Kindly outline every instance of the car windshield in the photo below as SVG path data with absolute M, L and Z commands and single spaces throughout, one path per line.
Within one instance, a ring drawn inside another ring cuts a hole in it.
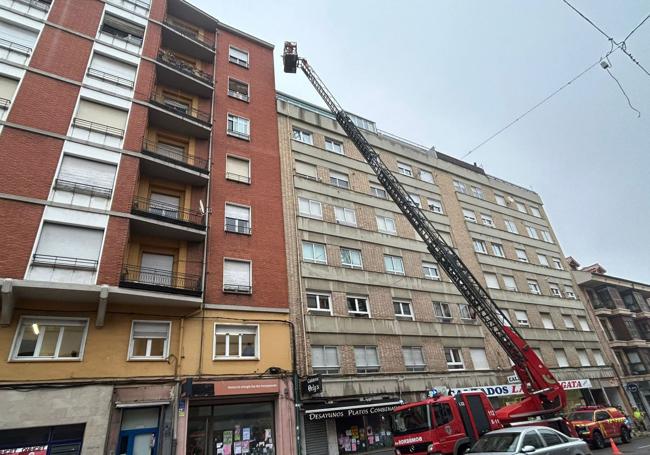
M 399 435 L 424 431 L 430 428 L 430 415 L 428 411 L 428 406 L 424 405 L 420 405 L 403 410 L 398 412 L 394 412 L 391 416 L 391 422 L 394 435 Z
M 481 437 L 477 443 L 472 447 L 471 451 L 476 453 L 485 452 L 515 452 L 520 433 L 509 433 L 487 434 Z
M 580 411 L 578 412 L 574 412 L 570 414 L 569 413 L 568 420 L 573 421 L 593 421 L 593 411 Z

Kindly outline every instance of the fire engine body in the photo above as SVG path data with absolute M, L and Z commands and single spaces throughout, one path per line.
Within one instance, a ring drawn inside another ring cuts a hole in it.
M 467 450 L 469 444 L 486 432 L 503 426 L 537 417 L 552 417 L 566 406 L 566 393 L 550 371 L 510 323 L 508 319 L 453 249 L 447 243 L 424 213 L 412 200 L 406 190 L 393 174 L 306 60 L 298 56 L 296 43 L 285 42 L 283 57 L 284 72 L 295 73 L 299 67 L 307 77 L 335 117 L 339 124 L 373 170 L 381 184 L 427 246 L 428 251 L 444 270 L 476 314 L 513 362 L 513 369 L 520 379 L 524 399 L 494 411 L 486 395 L 481 392 L 462 393 L 454 397 L 438 397 L 397 408 L 394 413 L 423 406 L 426 412 L 420 414 L 422 420 L 416 427 L 421 431 L 411 431 L 406 426 L 404 434 L 394 435 L 395 452 L 414 454 L 439 453 L 456 455 Z M 444 423 L 439 423 L 435 411 L 436 405 L 445 406 L 452 419 Z M 407 447 L 409 451 L 401 452 L 400 447 Z

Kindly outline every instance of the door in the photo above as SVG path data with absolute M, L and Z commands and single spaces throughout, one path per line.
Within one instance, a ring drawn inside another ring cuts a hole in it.
M 150 253 L 143 253 L 142 255 L 140 276 L 139 281 L 143 283 L 161 286 L 171 286 L 173 269 L 174 256 Z
M 610 421 L 611 420 L 609 414 L 605 411 L 599 411 L 595 413 L 595 418 L 599 428 L 602 430 L 602 433 L 605 438 L 615 436 L 612 431 L 613 430 L 612 425 Z
M 118 455 L 156 455 L 157 436 L 158 428 L 151 428 L 149 429 L 145 429 L 125 430 L 121 431 L 118 450 Z
M 180 197 L 157 193 L 152 192 L 150 196 L 149 213 L 159 215 L 167 218 L 178 219 L 179 217 Z

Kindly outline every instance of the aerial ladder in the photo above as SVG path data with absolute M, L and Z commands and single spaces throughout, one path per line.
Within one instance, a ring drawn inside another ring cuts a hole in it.
M 341 106 L 306 59 L 298 56 L 296 42 L 285 42 L 283 57 L 284 73 L 295 73 L 299 67 L 314 87 L 335 117 L 338 123 L 365 159 L 376 175 L 380 183 L 425 243 L 429 252 L 446 273 L 473 310 L 504 350 L 513 363 L 513 369 L 520 380 L 524 398 L 518 402 L 503 407 L 495 411 L 501 422 L 508 423 L 527 420 L 532 417 L 550 417 L 562 410 L 566 405 L 566 393 L 561 385 L 533 350 L 510 323 L 508 319 L 456 253 L 447 243 L 424 213 L 413 201 L 406 190 L 388 168 L 346 112 Z

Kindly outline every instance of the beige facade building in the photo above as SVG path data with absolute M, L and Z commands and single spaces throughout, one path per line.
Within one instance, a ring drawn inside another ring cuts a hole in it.
M 283 172 L 290 300 L 298 334 L 299 361 L 303 375 L 322 375 L 323 393 L 303 396 L 304 445 L 310 455 L 349 452 L 367 452 L 389 446 L 392 442 L 387 415 L 396 403 L 424 398 L 430 389 L 482 387 L 498 405 L 516 398 L 517 388 L 507 359 L 430 254 L 331 115 L 323 109 L 281 93 L 278 97 L 280 148 Z M 622 402 L 611 357 L 595 329 L 595 321 L 586 309 L 538 194 L 486 174 L 483 169 L 378 130 L 373 122 L 353 115 L 355 123 L 441 233 L 480 280 L 519 331 L 569 389 L 569 403 Z

